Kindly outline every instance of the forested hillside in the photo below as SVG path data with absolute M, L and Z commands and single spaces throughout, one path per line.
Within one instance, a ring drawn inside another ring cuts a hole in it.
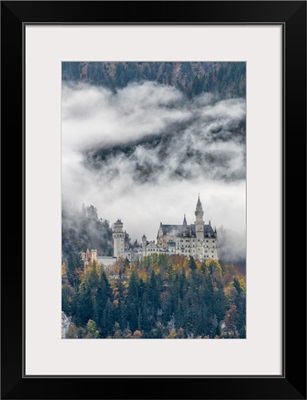
M 246 77 L 246 68 L 244 62 L 194 62 L 190 63 L 184 62 L 126 62 L 121 63 L 111 62 L 72 62 L 63 64 L 62 76 L 64 81 L 84 82 L 89 84 L 106 87 L 116 93 L 116 89 L 122 88 L 133 82 L 152 81 L 162 84 L 173 86 L 179 89 L 190 97 L 198 95 L 205 92 L 218 93 L 222 98 L 241 97 L 245 97 Z
M 126 260 L 120 260 L 110 269 L 105 270 L 94 263 L 84 271 L 82 265 L 76 266 L 64 264 L 62 272 L 63 288 L 63 311 L 73 319 L 67 334 L 67 338 L 241 338 L 245 338 L 246 293 L 245 276 L 232 264 L 221 265 L 218 261 L 210 260 L 201 263 L 185 256 L 177 255 L 170 256 L 162 255 L 152 255 L 137 263 L 130 263 Z
M 62 212 L 62 258 L 65 262 L 69 255 L 76 258 L 81 251 L 86 251 L 87 248 L 92 249 L 97 249 L 100 255 L 113 255 L 113 247 L 112 230 L 108 221 L 98 218 L 97 209 L 92 205 L 84 207 L 79 211 L 74 209 L 71 215 L 67 207 L 63 207 Z

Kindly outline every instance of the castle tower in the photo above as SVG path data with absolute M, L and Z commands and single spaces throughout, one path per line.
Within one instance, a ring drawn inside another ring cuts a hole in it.
M 125 234 L 123 231 L 123 224 L 119 218 L 114 224 L 113 227 L 113 231 L 114 251 L 114 257 L 118 258 L 124 255 L 124 242 Z
M 87 249 L 86 254 L 86 259 L 85 257 L 86 263 L 86 265 L 89 265 L 91 262 L 91 254 L 89 250 L 90 249 Z
M 196 234 L 196 238 L 200 240 L 203 240 L 204 236 L 204 222 L 203 217 L 204 213 L 202 207 L 202 206 L 199 195 L 198 194 L 198 199 L 196 207 L 195 215 L 196 217 L 195 226 Z
M 204 255 L 204 222 L 203 217 L 204 213 L 202 207 L 202 206 L 199 195 L 198 194 L 198 199 L 196 207 L 195 216 L 196 216 L 195 227 L 196 237 L 197 241 L 196 248 L 196 258 L 201 259 L 199 260 L 203 259 Z
M 97 249 L 92 249 L 91 252 L 91 260 L 93 264 L 94 260 L 97 264 L 98 258 Z
M 146 255 L 146 252 L 147 238 L 145 235 L 145 233 L 142 238 L 142 247 L 143 257 L 147 256 Z

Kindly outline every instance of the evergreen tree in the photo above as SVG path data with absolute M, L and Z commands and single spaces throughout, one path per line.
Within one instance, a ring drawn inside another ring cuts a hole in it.
M 190 256 L 189 262 L 189 266 L 192 271 L 195 270 L 196 270 L 197 267 L 193 256 Z
M 152 271 L 148 285 L 148 295 L 150 306 L 151 314 L 154 319 L 156 319 L 158 309 L 160 308 L 160 296 L 158 284 L 156 276 L 154 271 Z
M 138 289 L 138 282 L 137 275 L 135 271 L 133 271 L 130 280 L 127 297 L 126 302 L 127 306 L 126 307 L 126 311 L 127 319 L 130 330 L 135 331 L 140 328 L 140 305 Z
M 92 298 L 91 294 L 91 290 L 89 286 L 85 286 L 85 287 L 80 289 L 79 294 L 78 308 L 77 317 L 78 319 L 82 325 L 86 324 L 88 320 L 92 319 L 93 317 L 93 313 L 94 311 Z

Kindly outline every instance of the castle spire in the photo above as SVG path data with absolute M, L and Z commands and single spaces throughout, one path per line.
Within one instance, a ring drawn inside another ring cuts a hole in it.
M 184 213 L 183 225 L 186 226 L 187 226 L 186 216 Z
M 198 192 L 198 199 L 196 207 L 196 211 L 202 211 L 202 204 L 200 200 L 200 195 Z
M 195 224 L 204 224 L 203 217 L 204 214 L 201 201 L 200 200 L 200 196 L 198 193 L 198 199 L 195 212 L 196 219 Z

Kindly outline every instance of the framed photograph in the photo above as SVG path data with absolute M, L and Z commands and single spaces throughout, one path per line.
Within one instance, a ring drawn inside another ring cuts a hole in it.
M 186 398 L 225 399 L 306 399 L 306 3 L 302 1 L 246 2 L 103 2 L 1 2 L 2 49 L 2 189 L 6 196 L 2 196 L 2 361 L 1 394 L 3 399 Z M 140 389 L 145 382 L 149 390 Z

